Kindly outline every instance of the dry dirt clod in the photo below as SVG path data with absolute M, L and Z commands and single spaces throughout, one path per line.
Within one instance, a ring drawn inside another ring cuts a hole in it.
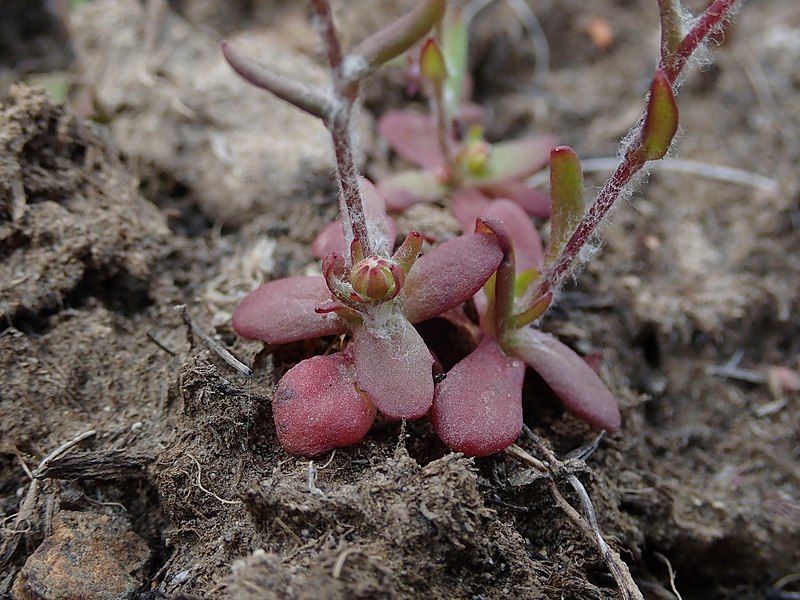
M 142 32 L 150 28 L 144 8 L 135 0 L 105 0 L 85 4 L 74 17 L 75 42 L 102 111 L 111 118 L 110 128 L 116 141 L 143 167 L 165 173 L 197 194 L 203 212 L 213 220 L 241 225 L 278 204 L 290 206 L 329 178 L 333 163 L 327 129 L 318 121 L 244 83 L 230 69 L 222 58 L 218 39 L 166 9 L 151 52 L 141 42 Z M 277 29 L 233 36 L 228 40 L 232 45 L 290 77 L 301 77 L 323 87 L 327 86 L 325 72 L 307 56 L 292 50 L 287 36 Z M 359 136 L 368 141 L 364 126 Z
M 123 518 L 84 512 L 61 511 L 57 516 L 53 534 L 45 539 L 39 547 L 28 559 L 16 579 L 12 593 L 13 600 L 81 600 L 91 598 L 97 600 L 122 600 L 134 597 L 142 583 L 143 570 L 150 557 L 150 551 L 146 543 L 130 529 L 129 523 Z

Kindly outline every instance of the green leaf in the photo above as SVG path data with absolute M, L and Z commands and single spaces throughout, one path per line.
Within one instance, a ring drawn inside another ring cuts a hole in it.
M 575 227 L 580 220 L 584 212 L 583 191 L 583 179 L 580 161 L 574 150 L 568 146 L 553 147 L 550 157 L 550 190 L 552 206 L 550 240 L 546 252 L 545 263 L 549 264 L 557 258 L 569 240 Z
M 431 38 L 427 40 L 422 49 L 420 57 L 420 73 L 424 78 L 438 86 L 445 82 L 448 76 L 448 71 L 444 56 L 441 49 L 435 39 Z
M 642 138 L 642 155 L 645 160 L 657 160 L 665 156 L 677 131 L 679 119 L 678 108 L 668 76 L 663 70 L 657 70 L 649 94 Z
M 543 168 L 547 163 L 550 150 L 554 143 L 554 138 L 550 136 L 526 137 L 525 138 L 492 144 L 485 169 L 480 174 L 466 173 L 466 182 L 478 186 L 486 186 L 530 176 Z

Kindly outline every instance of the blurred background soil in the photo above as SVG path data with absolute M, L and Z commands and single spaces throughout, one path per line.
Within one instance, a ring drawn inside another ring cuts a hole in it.
M 364 443 L 312 462 L 287 455 L 277 444 L 269 408 L 274 381 L 304 355 L 339 343 L 333 339 L 269 350 L 234 336 L 229 314 L 243 295 L 265 280 L 318 270 L 307 245 L 336 212 L 332 163 L 323 126 L 239 81 L 223 64 L 217 45 L 223 36 L 286 73 L 324 81 L 323 61 L 302 2 L 178 0 L 146 7 L 136 0 L 92 0 L 72 3 L 7 0 L 0 7 L 0 598 L 619 598 L 619 593 L 600 555 L 559 510 L 543 478 L 506 454 L 473 461 L 447 453 L 426 422 L 377 425 Z M 681 120 L 677 157 L 752 171 L 775 182 L 771 190 L 662 169 L 613 214 L 600 250 L 543 325 L 584 355 L 600 353 L 602 374 L 622 405 L 624 429 L 573 466 L 595 503 L 601 531 L 626 562 L 646 598 L 673 598 L 666 558 L 677 573 L 676 586 L 683 598 L 797 598 L 800 588 L 800 396 L 766 377 L 776 367 L 800 370 L 800 7 L 796 0 L 748 0 L 733 29 L 717 39 L 714 65 L 693 69 L 679 96 Z M 473 22 L 471 56 L 477 99 L 488 107 L 491 139 L 552 131 L 584 157 L 613 157 L 617 143 L 637 118 L 659 48 L 656 0 L 531 0 L 550 47 L 549 65 L 535 52 L 517 14 L 502 0 L 483 10 Z M 355 128 L 364 172 L 377 178 L 395 165 L 373 124 L 383 111 L 408 104 L 402 70 L 386 69 L 369 82 Z M 596 436 L 552 401 L 541 381 L 526 381 L 526 423 L 562 457 Z M 335 4 L 345 40 L 357 41 L 414 2 L 342 0 Z M 456 230 L 444 207 L 416 207 L 400 220 L 444 239 Z M 423 333 L 453 362 L 470 351 L 436 320 Z M 225 346 L 255 371 L 249 380 L 221 360 L 207 339 Z M 590 190 L 597 190 L 606 172 L 586 175 Z M 71 440 L 74 444 L 40 466 L 51 452 Z

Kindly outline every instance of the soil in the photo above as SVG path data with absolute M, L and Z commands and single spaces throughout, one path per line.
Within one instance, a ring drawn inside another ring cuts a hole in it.
M 55 104 L 41 91 L 16 84 L 1 91 L 0 135 L 0 598 L 622 598 L 602 556 L 557 506 L 545 477 L 507 454 L 476 460 L 447 453 L 426 422 L 378 424 L 363 443 L 312 462 L 287 455 L 277 443 L 269 410 L 274 382 L 304 355 L 326 350 L 338 339 L 271 349 L 235 336 L 229 314 L 242 295 L 265 280 L 316 270 L 307 244 L 336 211 L 328 153 L 314 122 L 239 84 L 215 52 L 219 34 L 238 38 L 312 78 L 323 76 L 321 57 L 301 3 L 174 1 L 160 20 L 149 20 L 137 2 L 93 0 L 80 7 L 67 28 L 50 13 L 26 16 L 20 3 L 4 4 L 2 68 L 18 77 L 60 68 L 65 57 L 77 57 L 70 67 L 77 83 L 67 104 Z M 769 367 L 800 368 L 800 102 L 800 9 L 795 0 L 749 0 L 714 54 L 715 65 L 692 72 L 679 97 L 682 123 L 677 156 L 764 174 L 779 183 L 772 191 L 663 170 L 613 214 L 600 250 L 543 325 L 584 355 L 601 353 L 601 374 L 619 399 L 625 424 L 584 460 L 567 460 L 555 483 L 577 508 L 566 475 L 577 474 L 593 500 L 600 529 L 647 598 L 672 598 L 667 558 L 682 598 L 796 598 L 800 556 L 800 396 L 774 393 L 762 378 Z M 649 0 L 541 1 L 533 6 L 550 43 L 550 68 L 530 77 L 537 59 L 516 16 L 503 2 L 488 8 L 475 23 L 471 57 L 477 97 L 489 110 L 493 139 L 552 131 L 586 157 L 613 156 L 618 141 L 637 117 L 658 49 L 657 6 Z M 593 441 L 596 435 L 552 401 L 542 382 L 528 376 L 525 422 L 560 458 Z M 387 69 L 369 84 L 359 127 L 365 173 L 377 177 L 393 166 L 385 146 L 372 140 L 373 116 L 405 102 L 401 73 Z M 402 9 L 403 3 L 353 0 L 337 6 L 350 40 Z M 462 337 L 436 320 L 421 328 L 439 355 L 450 365 L 470 350 Z M 402 217 L 442 239 L 455 228 L 443 207 L 421 207 Z M 19 60 L 33 16 L 47 20 L 35 42 L 36 64 Z M 249 379 L 227 364 L 206 340 L 211 337 L 254 370 Z M 587 34 L 599 23 L 609 25 L 614 39 L 605 50 Z M 749 380 L 714 373 L 733 358 Z M 523 434 L 518 443 L 535 455 L 530 438 Z M 586 177 L 590 187 L 603 183 L 600 174 Z

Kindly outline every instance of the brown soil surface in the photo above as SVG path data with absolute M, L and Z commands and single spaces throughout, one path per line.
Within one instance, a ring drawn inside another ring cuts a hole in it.
M 269 406 L 275 380 L 303 356 L 337 343 L 337 339 L 268 351 L 233 334 L 229 316 L 239 298 L 264 280 L 316 270 L 307 244 L 335 212 L 334 184 L 316 123 L 244 87 L 224 69 L 215 49 L 220 33 L 271 51 L 288 71 L 308 65 L 313 79 L 324 73 L 301 3 L 179 1 L 154 26 L 135 1 L 91 0 L 66 28 L 45 7 L 35 66 L 19 65 L 27 23 L 17 2 L 0 7 L 2 76 L 62 68 L 63 57 L 76 55 L 72 100 L 65 107 L 22 85 L 0 90 L 0 514 L 0 598 L 619 598 L 619 592 L 600 554 L 556 505 L 546 479 L 506 454 L 473 461 L 447 453 L 426 422 L 377 425 L 363 443 L 313 462 L 289 456 L 277 444 Z M 797 393 L 776 397 L 766 384 L 712 374 L 712 369 L 738 356 L 738 366 L 757 379 L 772 365 L 800 369 L 800 77 L 800 7 L 795 0 L 750 0 L 707 69 L 693 70 L 679 96 L 682 126 L 676 156 L 758 172 L 779 182 L 777 192 L 664 170 L 616 210 L 605 230 L 604 245 L 543 325 L 582 354 L 602 352 L 602 374 L 623 407 L 623 431 L 603 440 L 586 460 L 567 460 L 556 484 L 577 508 L 566 475 L 577 474 L 594 502 L 600 528 L 647 598 L 672 598 L 665 556 L 676 572 L 682 598 L 797 598 L 800 564 L 800 400 Z M 500 1 L 475 22 L 472 56 L 477 98 L 490 109 L 492 139 L 551 131 L 586 157 L 613 156 L 618 141 L 637 117 L 658 49 L 656 0 L 545 1 L 532 4 L 550 43 L 551 65 L 534 84 L 530 75 L 536 59 L 517 17 Z M 526 424 L 561 457 L 593 440 L 595 435 L 551 400 L 541 381 L 526 381 Z M 384 146 L 372 140 L 373 117 L 404 102 L 401 74 L 388 70 L 370 82 L 358 128 L 366 174 L 377 177 L 392 166 Z M 350 0 L 339 8 L 348 39 L 356 39 L 408 3 Z M 422 331 L 447 363 L 470 350 L 444 323 L 432 322 Z M 441 236 L 454 230 L 444 208 L 422 207 L 400 219 Z M 227 365 L 190 323 L 254 368 L 249 380 Z M 587 33 L 600 19 L 611 27 L 613 43 L 601 51 Z M 36 469 L 58 447 L 91 430 L 85 437 Z M 600 174 L 587 176 L 589 186 L 601 185 Z M 536 453 L 525 435 L 519 445 Z

